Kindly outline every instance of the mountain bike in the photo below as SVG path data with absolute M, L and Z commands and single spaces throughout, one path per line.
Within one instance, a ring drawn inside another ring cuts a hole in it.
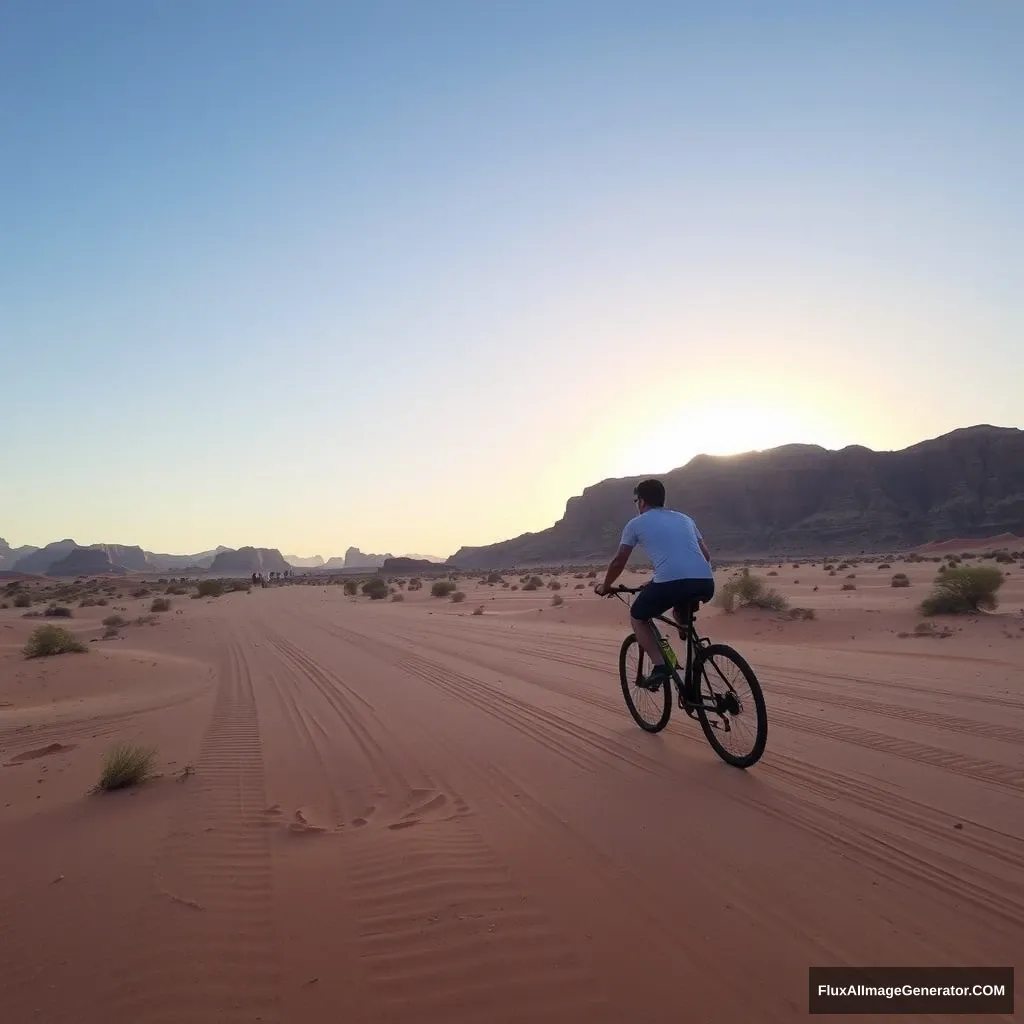
M 698 634 L 694 623 L 698 601 L 686 607 L 685 620 L 681 625 L 662 614 L 649 621 L 672 674 L 650 686 L 645 681 L 653 665 L 633 632 L 623 640 L 619 655 L 619 673 L 623 694 L 631 716 L 643 730 L 653 733 L 661 731 L 669 722 L 672 710 L 671 680 L 675 682 L 679 707 L 691 717 L 696 717 L 712 749 L 729 765 L 745 769 L 755 764 L 764 753 L 768 727 L 766 706 L 758 679 L 747 661 L 730 646 L 714 643 Z M 657 629 L 654 619 L 670 626 L 687 642 L 682 678 L 679 660 L 666 637 Z M 740 753 L 727 749 L 726 743 L 749 731 L 752 726 L 754 733 L 752 740 L 743 744 Z M 629 606 L 621 594 L 637 594 L 643 587 L 614 586 L 607 591 Z M 641 702 L 650 698 L 655 712 L 651 719 L 642 714 L 630 690 L 635 690 Z M 628 661 L 635 652 L 636 666 L 633 671 Z M 737 686 L 746 689 L 746 695 L 741 694 Z

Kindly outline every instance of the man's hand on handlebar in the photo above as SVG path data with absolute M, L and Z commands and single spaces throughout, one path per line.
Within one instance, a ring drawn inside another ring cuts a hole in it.
M 606 587 L 605 583 L 597 583 L 594 587 L 595 593 L 599 596 L 610 596 L 610 587 Z

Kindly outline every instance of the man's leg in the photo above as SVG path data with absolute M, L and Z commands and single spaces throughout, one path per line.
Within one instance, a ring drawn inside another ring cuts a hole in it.
M 655 616 L 663 614 L 671 605 L 671 598 L 665 591 L 664 585 L 649 583 L 638 595 L 632 606 L 630 618 L 632 628 L 642 649 L 650 657 L 653 667 L 652 671 L 648 677 L 649 681 L 656 682 L 668 675 L 669 671 L 662 650 L 656 639 L 650 620 Z
M 631 625 L 640 645 L 648 655 L 655 666 L 665 666 L 664 656 L 660 646 L 657 642 L 649 620 L 639 620 L 631 616 Z

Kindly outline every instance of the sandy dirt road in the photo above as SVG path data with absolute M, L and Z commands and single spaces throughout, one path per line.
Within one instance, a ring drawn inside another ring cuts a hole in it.
M 23 668 L 8 645 L 3 672 L 46 673 L 57 694 L 44 707 L 13 698 L 0 722 L 0 1016 L 6 1024 L 45 1022 L 446 1022 L 792 1021 L 806 1016 L 808 965 L 1024 965 L 1024 644 L 1010 641 L 983 651 L 923 644 L 842 646 L 793 622 L 790 643 L 709 616 L 707 630 L 742 649 L 763 679 L 771 723 L 767 754 L 749 773 L 720 763 L 695 724 L 677 712 L 664 734 L 644 735 L 628 716 L 618 687 L 616 657 L 626 627 L 620 608 L 564 616 L 463 614 L 444 602 L 399 605 L 346 599 L 337 588 L 275 588 L 185 605 L 183 614 L 125 642 Z M 168 775 L 136 791 L 85 798 L 101 748 L 122 736 L 159 743 Z M 171 773 L 187 762 L 196 773 L 180 782 Z

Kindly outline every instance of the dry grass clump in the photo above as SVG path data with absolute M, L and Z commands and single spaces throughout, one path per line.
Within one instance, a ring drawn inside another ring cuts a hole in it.
M 551 600 L 552 606 L 560 606 L 564 604 L 564 598 L 559 594 L 554 594 Z
M 479 605 L 474 609 L 472 614 L 475 616 L 482 616 L 484 613 L 484 605 Z
M 841 591 L 852 591 L 857 589 L 856 584 L 850 583 L 844 583 L 841 587 Z
M 43 614 L 47 617 L 56 617 L 69 618 L 73 617 L 73 611 L 69 607 L 56 605 L 50 605 Z
M 788 602 L 784 596 L 773 589 L 766 589 L 761 578 L 750 574 L 749 570 L 745 566 L 739 575 L 735 576 L 724 584 L 715 599 L 715 603 L 728 613 L 734 612 L 737 607 L 747 606 L 776 611 L 785 611 L 788 607 Z
M 555 579 L 551 579 L 548 584 L 549 589 L 556 591 L 561 589 L 561 582 Z
M 392 593 L 391 598 L 392 602 L 400 602 L 404 601 L 406 595 L 399 591 Z
M 385 600 L 391 591 L 386 581 L 380 576 L 375 576 L 363 583 L 362 588 L 363 594 L 373 600 Z
M 446 597 L 456 591 L 456 584 L 449 580 L 436 580 L 431 587 L 431 596 L 438 598 Z
M 223 582 L 219 579 L 204 579 L 199 582 L 197 586 L 197 593 L 199 597 L 220 597 L 224 591 Z
M 27 608 L 31 606 L 32 602 L 31 596 L 27 593 L 21 592 L 14 597 L 13 604 L 14 608 Z
M 940 614 L 968 614 L 986 610 L 994 610 L 998 604 L 996 593 L 1005 581 L 1002 572 L 993 566 L 951 567 L 935 579 L 932 592 L 921 604 L 922 614 L 929 616 Z
M 119 614 L 113 614 L 106 617 L 102 620 L 102 625 L 110 629 L 116 629 L 127 624 L 127 620 Z
M 524 592 L 527 591 L 531 592 L 535 591 L 539 588 L 539 584 L 534 582 L 531 580 L 523 584 L 522 589 Z
M 451 593 L 450 598 L 453 603 L 460 603 L 464 601 L 466 596 L 464 592 L 456 590 Z
M 891 588 L 905 588 L 910 587 L 911 584 L 908 576 L 904 573 L 895 573 L 891 580 Z
M 53 625 L 44 625 L 35 629 L 29 637 L 23 649 L 24 658 L 33 658 L 50 656 L 68 653 L 83 653 L 87 650 L 86 645 L 79 640 L 72 632 L 64 628 Z
M 156 749 L 121 743 L 110 749 L 104 756 L 100 777 L 95 787 L 95 791 L 112 791 L 140 784 L 153 777 L 156 754 Z
M 343 587 L 344 593 L 349 596 L 355 596 L 358 594 L 359 584 L 357 580 L 353 579 L 349 579 L 344 582 Z
M 815 609 L 799 607 L 794 607 L 789 610 L 788 614 L 790 619 L 813 620 L 817 619 Z
M 168 598 L 155 598 L 151 604 L 150 609 L 151 612 L 156 613 L 170 611 L 171 603 Z

